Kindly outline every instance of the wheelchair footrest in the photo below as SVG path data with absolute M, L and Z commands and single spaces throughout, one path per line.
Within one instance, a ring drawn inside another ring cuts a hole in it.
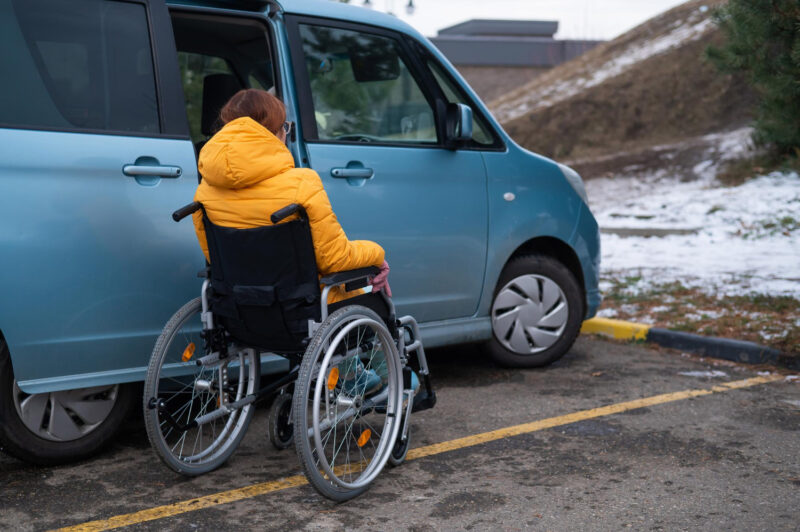
M 422 389 L 414 396 L 412 413 L 433 408 L 435 406 L 437 399 L 434 391 L 429 392 L 423 389 Z

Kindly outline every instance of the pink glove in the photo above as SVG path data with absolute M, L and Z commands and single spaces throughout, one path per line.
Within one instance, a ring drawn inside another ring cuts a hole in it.
M 389 285 L 387 280 L 390 269 L 388 262 L 384 260 L 379 273 L 373 277 L 370 284 L 371 284 L 373 288 L 373 292 L 377 292 L 381 290 L 385 290 L 387 296 L 391 297 L 392 295 L 391 289 Z

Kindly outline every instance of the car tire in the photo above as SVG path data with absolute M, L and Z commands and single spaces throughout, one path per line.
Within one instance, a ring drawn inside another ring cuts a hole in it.
M 99 418 L 90 425 L 80 425 L 81 418 L 74 412 L 64 409 L 72 418 L 81 435 L 67 440 L 58 441 L 54 438 L 43 438 L 27 427 L 20 414 L 19 399 L 15 400 L 15 394 L 21 394 L 15 383 L 8 346 L 4 341 L 0 338 L 0 450 L 24 461 L 38 465 L 49 466 L 63 464 L 82 460 L 96 453 L 110 442 L 134 404 L 135 386 L 124 384 L 107 387 L 107 391 L 96 397 L 106 403 Z M 40 394 L 25 397 L 49 396 L 41 399 L 50 406 L 42 407 L 47 412 L 52 412 L 53 399 L 59 394 L 75 393 L 75 390 L 51 394 Z
M 563 356 L 573 344 L 580 330 L 585 306 L 580 285 L 570 270 L 559 261 L 549 256 L 531 254 L 514 259 L 507 264 L 500 276 L 493 298 L 490 313 L 493 335 L 485 345 L 485 349 L 493 360 L 502 366 L 513 367 L 539 367 L 547 365 Z

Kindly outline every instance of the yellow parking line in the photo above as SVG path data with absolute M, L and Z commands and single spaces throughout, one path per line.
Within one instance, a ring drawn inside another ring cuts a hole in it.
M 473 446 L 497 440 L 591 419 L 625 412 L 631 410 L 754 386 L 783 379 L 781 375 L 769 375 L 720 384 L 708 389 L 695 389 L 663 394 L 572 413 L 456 439 L 409 450 L 406 460 L 412 460 Z M 261 483 L 162 506 L 60 529 L 62 531 L 102 531 L 160 519 L 206 508 L 212 507 L 308 484 L 304 476 L 297 475 L 273 481 Z

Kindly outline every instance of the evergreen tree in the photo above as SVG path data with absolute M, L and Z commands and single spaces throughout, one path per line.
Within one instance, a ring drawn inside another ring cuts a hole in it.
M 710 47 L 707 51 L 707 57 L 724 73 L 744 72 L 760 96 L 760 103 L 755 128 L 755 141 L 776 148 L 780 153 L 800 155 L 800 0 L 731 0 L 714 12 L 714 19 L 728 39 L 722 47 Z

